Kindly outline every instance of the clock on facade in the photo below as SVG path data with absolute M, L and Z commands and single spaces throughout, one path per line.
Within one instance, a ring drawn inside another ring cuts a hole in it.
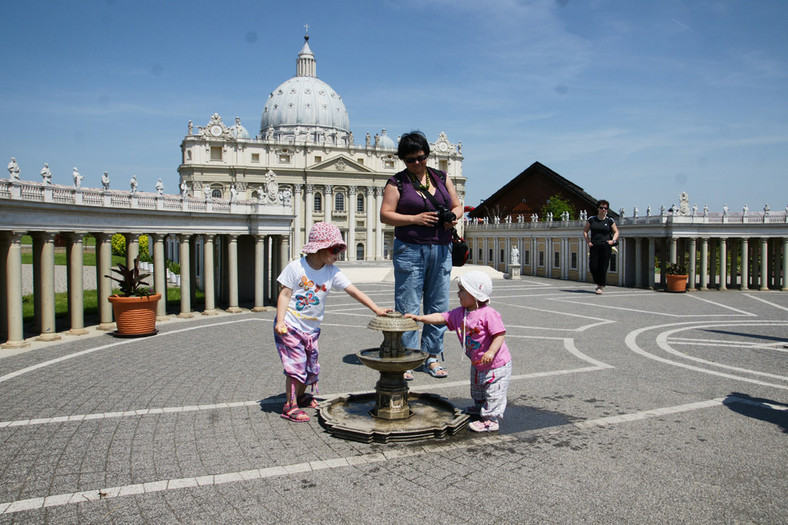
M 448 149 L 448 145 L 444 142 L 441 142 L 438 146 L 440 150 L 444 152 Z
M 217 125 L 213 125 L 210 129 L 210 133 L 214 136 L 217 137 L 221 135 L 222 134 L 222 130 L 221 126 Z

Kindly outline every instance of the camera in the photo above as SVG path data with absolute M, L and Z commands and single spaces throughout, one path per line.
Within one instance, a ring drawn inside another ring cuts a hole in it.
M 453 223 L 457 218 L 455 214 L 447 208 L 443 206 L 439 206 L 436 211 L 438 216 L 438 225 L 449 224 Z

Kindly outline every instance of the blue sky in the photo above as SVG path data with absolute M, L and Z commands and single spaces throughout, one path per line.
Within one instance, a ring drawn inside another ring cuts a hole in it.
M 385 129 L 392 138 L 419 128 L 433 141 L 442 130 L 452 142 L 462 141 L 468 205 L 476 205 L 537 160 L 618 209 L 670 206 L 684 190 L 698 206 L 762 209 L 767 202 L 774 211 L 788 205 L 788 0 L 529 0 L 263 1 L 31 0 L 2 2 L 0 107 L 6 124 L 0 128 L 0 162 L 16 157 L 25 180 L 40 180 L 39 171 L 48 161 L 57 184 L 71 184 L 71 167 L 78 166 L 87 186 L 100 187 L 100 173 L 109 170 L 113 188 L 127 189 L 131 174 L 136 174 L 142 191 L 153 191 L 156 179 L 163 178 L 166 193 L 177 193 L 180 144 L 190 119 L 203 126 L 216 111 L 230 124 L 237 115 L 253 135 L 258 132 L 261 113 L 269 92 L 293 75 L 307 22 L 319 77 L 343 96 L 355 137 Z

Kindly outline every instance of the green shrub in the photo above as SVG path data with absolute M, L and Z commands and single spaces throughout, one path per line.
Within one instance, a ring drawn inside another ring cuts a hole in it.
M 113 255 L 117 255 L 125 257 L 127 253 L 126 246 L 126 239 L 124 235 L 119 233 L 113 235 L 111 242 Z M 149 237 L 146 235 L 141 235 L 138 240 L 140 261 L 147 262 L 153 262 L 149 251 Z

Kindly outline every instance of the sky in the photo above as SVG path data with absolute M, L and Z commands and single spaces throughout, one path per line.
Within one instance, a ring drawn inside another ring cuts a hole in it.
M 127 189 L 134 173 L 141 191 L 153 191 L 160 177 L 167 193 L 178 193 L 180 148 L 189 120 L 204 126 L 215 112 L 231 125 L 236 117 L 255 136 L 268 94 L 294 74 L 307 23 L 318 76 L 343 97 L 355 137 L 386 131 L 393 138 L 418 128 L 433 142 L 444 131 L 451 142 L 462 142 L 467 205 L 477 205 L 537 160 L 618 210 L 671 207 L 686 190 L 692 203 L 720 212 L 724 203 L 732 209 L 783 209 L 788 197 L 788 0 L 372 0 L 275 0 L 167 0 L 0 1 L 3 29 L 0 33 L 0 108 L 6 124 L 0 128 L 0 162 L 16 157 L 24 180 L 41 181 L 39 172 L 47 161 L 56 184 L 72 184 L 73 166 L 84 176 L 83 186 L 100 187 L 101 173 L 108 170 L 113 188 Z

